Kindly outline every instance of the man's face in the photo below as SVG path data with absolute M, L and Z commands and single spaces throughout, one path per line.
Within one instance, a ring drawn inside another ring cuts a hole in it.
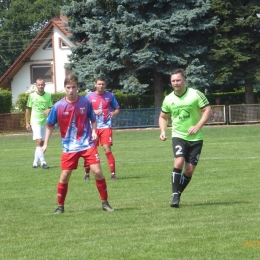
M 44 80 L 37 80 L 36 82 L 37 92 L 41 94 L 42 93 L 44 93 L 45 84 Z
M 78 86 L 76 82 L 73 82 L 71 81 L 67 83 L 64 88 L 65 88 L 66 93 L 68 97 L 72 97 L 72 98 L 76 96 L 77 96 Z
M 180 73 L 176 74 L 171 75 L 171 84 L 174 89 L 175 90 L 177 91 L 185 87 L 185 83 L 186 81 Z
M 101 93 L 101 94 L 105 92 L 106 85 L 105 81 L 98 80 L 95 84 L 96 89 L 97 93 Z

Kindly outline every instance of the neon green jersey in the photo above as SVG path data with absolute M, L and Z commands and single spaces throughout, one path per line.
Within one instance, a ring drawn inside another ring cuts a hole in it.
M 197 90 L 191 88 L 187 88 L 185 93 L 181 96 L 175 95 L 174 91 L 170 94 L 166 96 L 164 100 L 161 108 L 162 112 L 166 113 L 166 114 L 170 113 L 172 121 L 172 137 L 177 137 L 189 141 L 194 141 L 203 140 L 203 130 L 201 129 L 194 135 L 189 135 L 188 130 L 191 126 L 195 126 L 201 118 L 201 109 L 209 105 L 208 101 L 204 94 Z
M 44 116 L 43 112 L 47 109 L 52 107 L 53 105 L 51 94 L 50 94 L 46 92 L 41 96 L 35 92 L 29 95 L 27 103 L 27 107 L 31 109 L 31 113 L 30 122 L 31 125 L 40 125 L 44 126 L 47 116 Z

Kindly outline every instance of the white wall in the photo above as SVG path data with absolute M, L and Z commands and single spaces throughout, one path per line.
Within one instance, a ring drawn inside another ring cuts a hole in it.
M 42 49 L 51 38 L 52 36 L 51 34 L 47 37 L 43 43 L 35 52 L 31 57 L 31 60 L 37 60 L 37 61 L 24 63 L 24 65 L 18 72 L 14 77 L 12 83 L 12 89 L 13 103 L 15 103 L 17 99 L 19 94 L 26 92 L 30 89 L 36 84 L 30 84 L 30 65 L 35 64 L 52 63 L 54 71 L 53 72 L 56 77 L 56 91 L 59 92 L 65 91 L 64 90 L 63 84 L 65 76 L 65 72 L 64 65 L 69 62 L 68 60 L 68 56 L 71 52 L 69 48 L 60 48 L 59 43 L 59 38 L 62 38 L 68 45 L 73 46 L 75 45 L 55 26 L 53 28 L 54 45 L 55 51 L 48 49 Z M 51 93 L 55 93 L 55 88 L 54 83 L 46 82 L 45 91 Z M 54 52 L 55 58 L 53 62 L 53 54 Z M 50 60 L 52 61 L 45 61 Z
M 72 53 L 71 52 L 69 48 L 60 48 L 60 38 L 64 40 L 64 42 L 68 44 L 70 46 L 74 46 L 74 44 L 66 37 L 64 35 L 58 28 L 54 27 L 54 38 L 55 58 L 55 66 L 56 72 L 55 70 L 56 80 L 56 88 L 57 92 L 64 91 L 64 87 L 65 71 L 64 64 L 69 63 L 68 59 L 68 55 Z
M 13 102 L 14 104 L 17 99 L 19 94 L 22 93 L 26 92 L 30 87 L 31 86 L 30 81 L 30 70 L 29 65 L 28 67 L 26 63 L 18 72 L 14 77 L 12 83 L 12 96 Z

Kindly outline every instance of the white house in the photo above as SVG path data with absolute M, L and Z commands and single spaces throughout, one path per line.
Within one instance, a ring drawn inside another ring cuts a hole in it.
M 62 16 L 58 18 L 51 19 L 29 45 L 3 75 L 0 79 L 0 88 L 4 89 L 8 89 L 12 91 L 13 104 L 15 103 L 20 93 L 27 92 L 34 88 L 36 79 L 39 78 L 43 78 L 46 83 L 45 92 L 54 93 L 63 91 L 63 84 L 65 76 L 71 72 L 63 67 L 68 63 L 68 56 L 71 52 L 70 47 L 77 45 L 68 38 L 70 34 L 66 29 L 63 23 L 67 21 L 66 17 Z

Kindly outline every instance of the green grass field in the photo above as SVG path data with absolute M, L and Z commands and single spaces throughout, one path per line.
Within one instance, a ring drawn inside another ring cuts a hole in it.
M 171 137 L 165 142 L 159 141 L 159 130 L 114 131 L 114 145 L 113 150 L 116 160 L 118 181 L 110 183 L 108 167 L 102 150 L 99 149 L 104 173 L 107 178 L 110 204 L 116 209 L 110 213 L 102 211 L 99 196 L 92 176 L 90 182 L 84 182 L 83 161 L 79 162 L 79 168 L 75 170 L 70 181 L 65 207 L 65 214 L 53 215 L 56 205 L 56 188 L 60 173 L 59 163 L 61 152 L 61 144 L 59 135 L 52 136 L 46 156 L 47 163 L 52 167 L 48 170 L 31 168 L 34 152 L 34 143 L 29 136 L 0 136 L 0 186 L 0 259 L 36 259 L 66 259 L 70 260 L 91 259 L 134 259 L 138 260 L 199 259 L 260 259 L 260 198 L 259 194 L 260 180 L 259 176 L 260 160 L 260 126 L 231 126 L 229 127 L 205 127 L 205 140 L 202 155 L 192 180 L 183 194 L 179 210 L 170 207 L 171 191 L 170 177 L 173 166 L 171 143 Z

